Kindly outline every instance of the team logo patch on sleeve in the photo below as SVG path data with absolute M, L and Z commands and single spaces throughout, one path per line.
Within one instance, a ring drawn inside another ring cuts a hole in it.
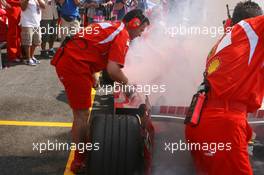
M 218 70 L 221 64 L 220 60 L 219 59 L 215 59 L 213 60 L 212 60 L 208 67 L 207 72 L 209 76 L 211 74 Z

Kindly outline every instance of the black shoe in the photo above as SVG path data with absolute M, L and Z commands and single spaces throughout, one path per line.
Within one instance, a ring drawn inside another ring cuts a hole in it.
M 45 50 L 43 50 L 42 49 L 41 54 L 40 56 L 45 58 L 49 58 L 49 51 Z
M 54 50 L 56 49 L 52 48 L 48 51 L 50 56 L 54 56 L 56 51 Z

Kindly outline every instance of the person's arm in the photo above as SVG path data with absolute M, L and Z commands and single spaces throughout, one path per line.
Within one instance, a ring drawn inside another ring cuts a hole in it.
M 111 79 L 118 82 L 122 84 L 128 84 L 128 79 L 125 75 L 121 69 L 119 64 L 116 62 L 109 60 L 107 66 L 107 71 Z
M 40 8 L 45 9 L 46 5 L 44 0 L 38 0 L 38 1 Z
M 21 7 L 22 11 L 25 11 L 28 5 L 29 0 L 21 0 Z
M 133 0 L 131 6 L 132 7 L 137 7 L 138 5 L 138 0 Z
M 98 87 L 100 82 L 99 77 L 99 73 L 94 73 L 93 76 L 93 88 L 97 88 Z
M 108 61 L 107 70 L 111 78 L 116 81 L 123 84 L 127 84 L 128 80 L 121 69 L 125 64 L 125 60 L 126 54 L 128 50 L 129 46 L 129 37 L 128 33 L 124 30 L 122 30 L 115 38 L 112 44 L 111 45 L 110 50 L 108 54 Z
M 80 4 L 80 0 L 73 0 L 76 6 L 79 6 Z
M 0 0 L 0 1 L 3 6 L 3 7 L 7 9 L 13 7 L 11 5 L 4 0 Z M 20 6 L 20 1 L 19 4 Z
M 64 4 L 65 0 L 54 0 L 62 6 Z

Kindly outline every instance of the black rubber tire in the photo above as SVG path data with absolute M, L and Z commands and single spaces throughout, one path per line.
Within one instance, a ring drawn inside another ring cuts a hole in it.
M 143 152 L 143 141 L 142 137 L 140 133 L 140 127 L 138 119 L 134 116 L 128 115 L 99 114 L 93 116 L 91 128 L 92 144 L 99 143 L 99 151 L 90 151 L 89 158 L 87 164 L 88 169 L 87 171 L 89 175 L 139 175 L 143 174 L 143 167 L 144 163 Z

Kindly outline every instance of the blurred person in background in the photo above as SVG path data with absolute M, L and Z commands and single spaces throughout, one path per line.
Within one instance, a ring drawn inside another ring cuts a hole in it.
M 41 9 L 45 9 L 45 1 L 43 0 L 22 0 L 21 3 L 21 7 L 22 11 L 21 16 L 21 43 L 23 47 L 23 49 L 25 53 L 25 58 L 24 63 L 31 66 L 35 66 L 41 62 L 35 58 L 34 55 L 36 47 L 40 45 L 41 41 L 40 30 L 41 13 Z
M 87 20 L 86 18 L 87 22 L 87 25 L 92 24 L 94 21 L 94 17 L 96 14 L 96 10 L 99 6 L 100 5 L 96 3 L 98 2 L 91 0 L 87 0 L 84 5 L 85 9 L 86 7 L 86 12 Z
M 18 62 L 20 62 L 21 54 L 21 47 L 20 34 L 21 32 L 19 24 L 20 20 L 21 10 L 20 4 L 20 0 L 2 0 L 3 4 L 4 7 L 7 13 L 8 22 L 7 39 L 7 54 L 9 63 Z
M 54 43 L 56 39 L 58 30 L 57 28 L 58 14 L 55 0 L 45 0 L 46 7 L 42 11 L 42 19 L 40 23 L 41 29 L 42 38 L 40 39 L 42 40 L 41 45 L 41 55 L 44 57 L 48 57 L 49 55 L 53 56 L 55 52 L 54 47 Z M 46 50 L 46 43 L 48 43 L 50 49 Z
M 69 35 L 73 35 L 77 34 L 80 28 L 80 19 L 81 21 L 79 10 L 79 6 L 81 5 L 81 1 L 79 0 L 57 0 L 57 1 L 60 5 L 61 26 L 61 30 L 60 30 L 62 42 L 63 42 L 66 36 Z
M 6 42 L 7 35 L 6 37 L 7 30 L 6 17 L 6 12 L 3 6 L 1 5 L 6 3 L 0 0 L 0 43 L 5 42 Z M 3 67 L 3 60 L 1 56 L 3 55 L 0 55 L 0 69 L 4 68 Z
M 6 42 L 7 34 L 6 36 L 7 30 L 6 16 L 6 12 L 3 5 L 1 4 L 5 4 L 5 1 L 1 0 L 0 1 L 0 43 L 2 42 Z M 0 56 L 1 58 L 1 54 Z M 1 70 L 1 66 L 0 68 Z
M 116 19 L 117 20 L 122 20 L 122 19 L 126 13 L 138 7 L 138 0 L 114 0 L 114 6 L 113 8 L 114 12 L 113 12 Z M 143 10 L 140 8 L 139 8 L 139 9 Z M 143 11 L 144 13 L 144 10 Z
M 87 0 L 85 4 L 85 6 L 87 9 L 87 16 L 88 24 L 90 24 L 94 22 L 101 22 L 107 20 L 111 20 L 112 15 L 111 11 L 112 13 L 113 2 L 110 0 Z
M 138 0 L 138 3 L 137 8 L 141 9 L 144 13 L 148 8 L 147 0 Z

